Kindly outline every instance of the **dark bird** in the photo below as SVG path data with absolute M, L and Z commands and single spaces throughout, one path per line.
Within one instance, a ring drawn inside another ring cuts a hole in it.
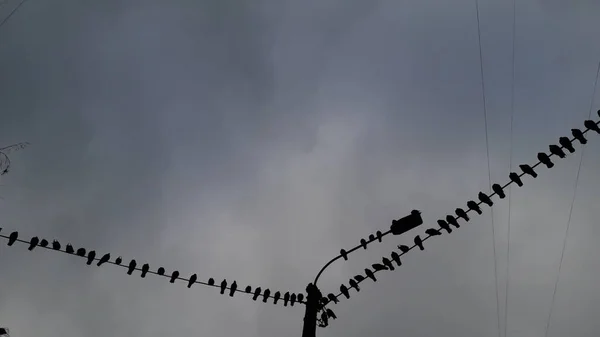
M 85 257 L 86 253 L 86 249 L 84 248 L 80 248 L 76 251 L 76 255 L 80 256 L 81 257 Z
M 375 236 L 372 234 L 370 234 L 369 237 L 369 241 L 375 241 Z
M 401 260 L 399 254 L 395 253 L 397 252 L 392 252 L 391 255 L 392 258 L 397 265 L 400 266 L 402 265 Z
M 423 243 L 422 240 L 418 234 L 416 237 L 415 235 L 414 241 L 415 245 L 417 245 L 422 252 L 424 249 Z
M 367 268 L 366 270 L 365 268 L 365 272 L 366 276 L 375 282 L 377 281 L 377 280 L 374 274 L 371 270 Z
M 148 273 L 149 269 L 149 265 L 150 264 L 146 263 L 142 266 L 141 271 L 141 277 L 144 278 L 145 278 L 147 273 Z
M 522 187 L 523 185 L 521 179 L 517 173 L 513 172 L 512 171 L 509 175 L 510 180 L 517 184 L 517 186 Z
M 506 195 L 501 186 L 501 185 L 497 184 L 497 183 L 492 185 L 492 190 L 498 195 L 500 199 L 504 199 L 506 196 Z
M 283 297 L 284 305 L 284 306 L 288 306 L 287 305 L 290 299 L 290 293 L 288 292 L 286 292 Z
M 55 250 L 59 250 L 61 249 L 61 245 L 57 240 L 53 240 L 52 247 Z
M 558 146 L 554 144 L 550 145 L 549 146 L 550 152 L 560 158 L 565 158 L 566 156 L 566 155 L 562 149 Z
M 263 302 L 266 303 L 270 296 L 270 291 L 271 293 L 270 289 L 265 289 L 265 291 L 263 293 Z M 288 295 L 289 297 L 289 292 Z
M 469 218 L 466 212 L 461 208 L 457 208 L 455 211 L 455 213 L 458 217 L 462 218 L 466 221 L 469 221 Z
M 225 279 L 221 282 L 220 287 L 220 294 L 224 294 L 227 286 L 227 282 Z
M 128 275 L 132 275 L 132 274 L 135 269 L 137 264 L 135 260 L 133 259 L 132 259 L 129 264 L 127 273 Z
M 339 301 L 336 296 L 332 293 L 329 293 L 327 296 L 328 299 L 332 302 L 336 304 L 339 302 Z
M 37 237 L 32 237 L 29 245 L 28 250 L 31 251 L 37 246 L 39 242 L 39 238 Z
M 330 301 L 327 297 L 323 297 L 319 299 L 319 305 L 323 307 L 327 305 Z
M 380 242 L 382 242 L 383 233 L 381 231 L 377 231 L 376 234 L 377 240 Z
M 377 272 L 385 270 L 387 270 L 389 269 L 382 264 L 376 263 L 374 263 L 373 265 L 372 263 L 372 268 L 374 268 L 374 271 Z
M 399 245 L 397 246 L 399 250 L 403 253 L 406 253 L 411 250 L 410 249 L 408 246 L 404 245 Z
M 365 239 L 361 239 L 360 242 L 361 245 L 366 251 L 367 247 L 367 241 Z
M 277 304 L 277 303 L 281 296 L 281 294 L 278 290 L 274 295 L 273 300 L 273 304 Z
M 170 278 L 170 283 L 175 283 L 175 280 L 179 279 L 178 278 L 180 273 L 176 270 L 175 272 L 174 270 Z
M 437 236 L 441 235 L 441 232 L 436 229 L 432 228 L 430 228 L 426 230 L 425 233 L 430 236 Z
M 163 276 L 165 273 L 165 269 L 163 267 L 159 267 L 157 271 L 157 274 L 161 276 Z
M 297 295 L 297 300 L 299 303 L 303 303 L 304 297 L 304 295 L 300 293 L 300 294 Z
M 327 307 L 326 312 L 329 317 L 329 318 L 336 319 L 337 319 L 337 317 L 333 311 Z
M 65 251 L 67 252 L 65 253 L 73 254 L 75 252 L 74 249 L 71 244 L 67 244 L 66 247 Z
M 468 208 L 476 212 L 481 215 L 482 213 L 482 212 L 479 206 L 475 201 L 471 200 L 467 202 L 467 204 Z
M 290 296 L 290 306 L 292 306 L 293 307 L 296 302 L 297 298 L 295 293 L 292 293 Z
M 554 165 L 554 164 L 546 153 L 542 152 L 539 152 L 537 156 L 538 160 L 542 163 L 548 168 L 552 168 Z
M 383 264 L 390 270 L 392 271 L 395 270 L 395 269 L 392 263 L 388 258 L 384 257 L 382 259 Z
M 441 228 L 447 231 L 447 233 L 452 233 L 452 229 L 451 229 L 446 221 L 439 219 L 441 220 L 437 220 L 437 222 L 440 227 Z
M 248 285 L 248 287 L 247 285 L 244 291 L 247 293 L 251 293 L 252 289 L 251 286 Z
M 489 206 L 493 206 L 493 202 L 490 197 L 482 192 L 479 192 L 478 197 L 479 200 Z
M 191 288 L 193 284 L 197 281 L 197 274 L 193 274 L 188 281 L 188 283 L 187 287 L 190 288 Z
M 110 255 L 111 254 L 107 253 L 98 261 L 97 266 L 99 266 L 109 261 L 110 259 Z
M 42 239 L 39 244 L 39 246 L 44 248 L 48 246 L 49 242 L 46 239 Z
M 345 285 L 341 285 L 340 288 L 341 293 L 348 299 L 350 298 L 349 290 L 348 289 Z
M 340 254 L 343 258 L 343 259 L 347 261 L 348 259 L 347 252 L 343 249 L 340 250 Z
M 458 223 L 456 218 L 451 215 L 447 215 L 446 220 L 448 223 L 457 228 L 460 228 L 460 225 Z M 466 213 L 465 214 L 466 216 Z
M 233 297 L 235 293 L 237 288 L 237 284 L 235 280 L 234 281 L 231 285 L 230 288 L 229 296 L 232 297 Z
M 325 311 L 321 313 L 321 322 L 319 324 L 320 327 L 324 327 L 323 328 L 328 326 L 328 316 L 326 312 L 327 311 Z
M 560 137 L 559 139 L 559 143 L 562 147 L 566 149 L 571 153 L 575 153 L 575 149 L 572 144 L 571 140 L 567 137 Z
M 213 286 L 215 284 L 215 280 L 213 278 L 209 278 L 208 283 L 208 285 Z
M 409 215 L 397 220 L 393 220 L 390 230 L 393 235 L 400 235 L 406 232 L 423 224 L 423 220 L 421 216 L 421 212 L 417 210 L 412 210 L 410 215 Z
M 93 250 L 88 252 L 87 261 L 87 265 L 91 265 L 94 261 L 96 256 L 96 252 Z
M 356 289 L 357 293 L 358 291 L 359 293 L 360 289 L 357 282 L 353 279 L 350 279 L 349 282 L 350 286 Z
M 522 164 L 518 166 L 520 167 L 520 168 L 524 173 L 529 175 L 533 177 L 533 178 L 537 178 L 538 175 L 530 165 L 524 164 Z
M 597 122 L 595 122 L 591 120 L 587 120 L 584 122 L 584 126 L 588 129 L 592 130 L 600 134 L 600 129 L 596 123 Z
M 261 287 L 257 287 L 254 292 L 253 295 L 252 299 L 255 301 L 257 300 L 261 293 Z
M 10 246 L 11 246 L 17 241 L 18 237 L 18 233 L 16 230 L 9 235 L 9 239 L 7 245 Z
M 361 275 L 356 275 L 355 277 L 354 275 L 354 280 L 356 280 L 358 282 L 362 282 L 365 278 Z
M 572 134 L 576 140 L 578 140 L 582 145 L 587 144 L 587 140 L 584 136 L 583 132 L 581 130 L 577 129 L 571 129 L 572 133 Z
M 120 256 L 115 260 L 115 264 L 120 265 L 121 265 L 122 261 L 122 257 Z

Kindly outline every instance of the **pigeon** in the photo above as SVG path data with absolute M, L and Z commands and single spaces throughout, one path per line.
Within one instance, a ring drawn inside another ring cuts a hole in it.
M 366 251 L 367 247 L 367 241 L 365 239 L 361 239 L 360 242 L 361 245 Z
M 287 306 L 288 303 L 290 298 L 290 293 L 288 292 L 286 292 L 283 297 L 284 305 L 285 306 Z
M 461 208 L 457 208 L 455 211 L 455 213 L 458 217 L 462 218 L 466 221 L 469 221 L 469 218 L 466 212 Z
M 115 260 L 115 264 L 117 265 L 121 265 L 122 261 L 122 257 L 120 256 Z
M 209 278 L 208 283 L 208 285 L 212 286 L 216 283 L 215 282 L 213 278 Z
M 270 289 L 265 289 L 265 291 L 263 293 L 263 302 L 266 303 L 270 296 L 270 291 L 271 293 Z M 289 296 L 289 292 L 288 295 Z M 289 299 L 289 297 L 287 298 Z
M 408 246 L 404 245 L 399 245 L 397 246 L 399 250 L 403 253 L 406 253 L 411 250 L 410 249 Z
M 426 230 L 425 233 L 430 236 L 437 236 L 441 235 L 440 231 L 436 229 L 432 228 L 430 228 Z
M 460 228 L 460 225 L 458 223 L 456 218 L 451 215 L 447 215 L 446 220 L 448 223 L 457 228 Z M 465 214 L 466 216 L 466 213 Z
M 341 285 L 340 288 L 341 293 L 348 299 L 350 298 L 349 292 L 348 288 L 344 285 Z
M 392 263 L 388 258 L 384 257 L 382 259 L 383 264 L 390 270 L 392 271 L 395 270 L 395 269 Z
M 76 251 L 76 255 L 80 256 L 81 257 L 85 257 L 86 253 L 86 249 L 84 248 L 80 248 Z
M 110 259 L 110 254 L 108 253 L 104 255 L 100 259 L 97 264 L 97 266 L 99 266 L 109 261 Z
M 251 293 L 252 289 L 251 286 L 246 286 L 245 290 L 243 290 L 247 293 Z
M 59 250 L 61 249 L 61 245 L 57 240 L 53 240 L 52 247 L 55 250 Z
M 358 282 L 362 282 L 365 278 L 361 275 L 356 275 L 355 277 L 354 275 L 354 280 L 356 280 Z
M 39 246 L 44 248 L 48 246 L 49 242 L 46 239 L 42 239 L 39 244 Z
M 235 280 L 234 280 L 232 284 L 230 285 L 230 289 L 229 296 L 232 297 L 233 297 L 237 289 L 237 284 Z
M 190 288 L 191 288 L 193 284 L 197 281 L 197 274 L 193 274 L 188 281 L 188 283 L 187 287 Z
M 382 242 L 383 233 L 381 231 L 377 231 L 376 234 L 377 240 L 380 242 Z
M 437 222 L 440 227 L 441 228 L 445 230 L 448 234 L 452 233 L 452 230 L 446 221 L 439 219 L 441 220 L 437 220 Z
M 340 250 L 340 254 L 343 258 L 343 259 L 347 261 L 348 259 L 347 252 L 343 249 Z
M 422 252 L 424 249 L 423 243 L 422 240 L 418 234 L 414 239 L 415 245 L 417 245 Z
M 542 163 L 548 168 L 550 168 L 554 167 L 554 163 L 552 162 L 547 154 L 543 152 L 539 152 L 537 156 L 538 160 Z
M 572 144 L 572 141 L 567 137 L 560 137 L 559 139 L 559 143 L 562 147 L 566 149 L 571 153 L 575 153 L 575 150 Z
M 372 234 L 370 234 L 369 237 L 369 241 L 371 242 L 375 241 L 375 236 Z
M 533 177 L 533 178 L 537 178 L 538 175 L 530 165 L 524 164 L 519 165 L 519 166 L 524 173 L 529 175 Z
M 297 298 L 295 293 L 292 293 L 290 296 L 290 306 L 292 306 L 293 307 L 296 302 L 296 300 Z
M 96 252 L 93 250 L 92 250 L 88 252 L 87 261 L 87 265 L 91 265 L 94 261 L 96 256 Z
M 16 230 L 9 235 L 9 239 L 7 245 L 10 246 L 11 246 L 17 241 L 18 237 L 18 233 Z
M 337 317 L 331 309 L 327 308 L 326 311 L 327 315 L 331 318 L 333 319 L 337 319 Z
M 479 200 L 489 206 L 493 206 L 493 203 L 490 197 L 482 192 L 479 192 L 478 197 Z
M 170 278 L 170 283 L 175 283 L 175 280 L 177 280 L 179 276 L 180 273 L 176 270 L 174 270 Z
M 327 327 L 328 325 L 328 316 L 326 312 L 327 311 L 325 311 L 321 313 L 321 320 L 322 322 L 318 325 L 321 327 Z
M 132 275 L 132 274 L 135 269 L 137 264 L 135 260 L 133 259 L 132 259 L 129 264 L 128 269 L 127 275 L 128 273 L 128 275 Z
M 339 301 L 336 296 L 332 293 L 329 293 L 327 296 L 328 300 L 335 303 L 336 305 Z
M 224 294 L 227 286 L 227 282 L 225 279 L 221 282 L 220 287 L 220 294 Z
M 322 306 L 326 306 L 330 301 L 327 297 L 323 297 L 319 300 L 319 304 Z
M 28 250 L 31 251 L 37 246 L 39 242 L 39 238 L 37 237 L 32 237 L 29 245 Z
M 365 272 L 366 276 L 375 282 L 377 281 L 377 280 L 374 274 L 371 270 L 367 268 L 366 270 L 365 268 Z
M 297 300 L 299 303 L 303 303 L 304 297 L 304 295 L 302 294 L 298 294 L 297 296 Z
M 144 278 L 145 278 L 147 273 L 148 273 L 149 269 L 149 263 L 148 265 L 147 263 L 143 265 L 141 269 L 141 277 Z
M 481 215 L 482 213 L 482 211 L 479 206 L 475 201 L 471 200 L 467 202 L 467 205 L 469 209 L 474 211 Z
M 576 140 L 577 140 L 583 145 L 587 144 L 587 141 L 582 131 L 578 129 L 571 129 L 572 133 L 572 134 Z
M 562 149 L 558 146 L 554 144 L 550 145 L 549 146 L 550 152 L 554 155 L 558 156 L 560 158 L 565 158 L 566 156 L 566 155 Z
M 509 175 L 509 177 L 511 180 L 511 181 L 516 183 L 518 185 L 516 186 L 522 187 L 523 185 L 521 179 L 517 173 L 513 172 L 512 171 Z
M 492 185 L 492 190 L 498 195 L 500 199 L 504 199 L 506 196 L 506 195 L 502 188 L 498 183 Z
M 350 286 L 356 289 L 357 293 L 358 291 L 359 293 L 360 289 L 357 282 L 353 279 L 350 279 L 349 282 Z
M 373 263 L 375 264 L 372 264 L 372 268 L 373 268 L 375 272 L 383 271 L 384 270 L 388 270 L 388 268 L 382 264 L 377 263 Z
M 274 295 L 273 300 L 273 304 L 277 304 L 277 303 L 281 296 L 281 294 L 278 290 Z
M 391 255 L 391 257 L 398 266 L 401 266 L 402 265 L 401 260 L 399 254 L 395 253 L 397 252 L 392 252 Z
M 595 122 L 591 120 L 586 120 L 584 123 L 584 125 L 587 129 L 592 130 L 600 134 L 600 129 L 596 123 L 597 122 Z
M 257 287 L 259 288 L 256 288 L 253 294 L 252 300 L 253 299 L 255 301 L 257 300 L 261 293 L 261 287 Z
M 165 269 L 163 267 L 159 267 L 157 271 L 157 274 L 161 276 L 163 276 L 165 273 Z

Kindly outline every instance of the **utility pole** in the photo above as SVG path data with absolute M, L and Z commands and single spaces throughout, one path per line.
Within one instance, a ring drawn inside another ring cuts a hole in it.
M 302 337 L 316 337 L 317 317 L 318 312 L 319 308 L 319 302 L 322 296 L 321 292 L 319 290 L 316 286 L 311 283 L 309 283 L 306 289 L 307 293 L 307 297 L 303 327 Z

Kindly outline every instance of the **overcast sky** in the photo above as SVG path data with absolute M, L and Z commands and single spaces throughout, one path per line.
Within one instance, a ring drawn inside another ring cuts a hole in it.
M 488 189 L 488 182 L 475 1 L 278 0 L 136 1 L 28 0 L 0 30 L 0 146 L 29 140 L 30 148 L 11 154 L 12 172 L 0 178 L 0 215 L 4 234 L 17 229 L 25 240 L 34 235 L 150 263 L 151 268 L 177 269 L 186 277 L 196 272 L 202 281 L 211 277 L 283 291 L 302 292 L 327 259 L 417 208 L 428 226 Z M 39 249 L 29 253 L 24 245 L 7 246 L 0 241 L 0 325 L 10 328 L 13 337 L 180 336 L 301 336 L 303 306 L 285 307 L 255 301 L 241 293 L 231 298 L 210 287 L 191 287 L 152 275 L 142 279 L 114 266 L 90 267 L 82 259 Z M 489 209 L 458 231 L 426 241 L 426 250 L 410 252 L 399 270 L 380 274 L 378 283 L 364 282 L 359 293 L 333 307 L 339 318 L 318 336 L 432 336 L 471 337 L 498 336 L 492 225 Z M 516 0 L 513 165 L 536 162 L 536 154 L 583 124 L 588 115 L 600 52 L 600 3 L 593 0 Z M 550 170 L 539 167 L 539 179 L 525 178 L 525 187 L 512 190 L 508 336 L 544 336 L 581 150 L 576 152 Z M 549 336 L 595 336 L 600 328 L 600 245 L 600 136 L 589 134 Z M 481 25 L 492 178 L 493 182 L 507 183 L 509 174 L 512 53 L 512 2 L 481 0 Z M 339 286 L 427 228 L 402 237 L 391 237 L 332 266 L 319 281 L 323 293 L 337 292 Z M 504 336 L 508 203 L 506 199 L 494 205 L 501 331 Z M 20 1 L 8 0 L 0 8 L 0 22 Z M 600 88 L 592 111 L 600 110 Z

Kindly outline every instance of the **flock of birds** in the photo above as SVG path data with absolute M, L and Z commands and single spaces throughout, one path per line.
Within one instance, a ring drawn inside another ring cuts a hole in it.
M 418 247 L 421 251 L 425 250 L 423 242 L 432 237 L 442 235 L 442 230 L 449 234 L 456 228 L 461 228 L 458 219 L 462 219 L 466 222 L 470 221 L 469 212 L 475 212 L 480 216 L 483 212 L 480 206 L 484 203 L 491 208 L 494 204 L 491 198 L 496 194 L 501 200 L 506 197 L 504 189 L 513 183 L 520 187 L 524 186 L 521 178 L 526 174 L 536 179 L 538 175 L 534 169 L 540 165 L 544 165 L 548 168 L 554 167 L 551 157 L 565 158 L 567 154 L 565 150 L 572 154 L 576 152 L 572 142 L 576 141 L 583 145 L 588 142 L 584 135 L 591 130 L 600 134 L 600 121 L 587 120 L 583 123 L 587 130 L 571 129 L 573 138 L 559 137 L 559 145 L 553 144 L 549 146 L 550 155 L 541 151 L 537 156 L 539 162 L 533 166 L 525 164 L 519 165 L 522 173 L 511 172 L 509 176 L 510 182 L 502 186 L 498 184 L 492 184 L 492 193 L 488 195 L 479 191 L 478 198 L 479 202 L 472 200 L 467 201 L 467 209 L 458 208 L 454 211 L 456 216 L 448 215 L 443 219 L 437 220 L 438 228 L 429 228 L 424 232 L 428 235 L 422 238 L 418 235 L 414 236 L 414 246 L 398 245 L 399 253 L 395 251 L 391 253 L 390 257 L 383 257 L 381 263 L 375 263 L 371 265 L 372 271 L 369 267 L 364 270 L 364 276 L 360 274 L 355 276 L 348 281 L 348 285 L 342 284 L 337 295 L 330 292 L 319 300 L 319 310 L 321 314 L 318 323 L 320 327 L 328 326 L 329 319 L 335 319 L 336 315 L 327 306 L 331 301 L 335 304 L 339 303 L 340 296 L 350 299 L 350 289 L 354 289 L 356 293 L 360 291 L 359 284 L 368 279 L 377 282 L 376 273 L 383 271 L 394 271 L 398 267 L 402 265 L 401 256 L 407 253 L 414 248 Z M 367 244 L 376 240 L 380 242 L 383 235 L 382 231 L 377 231 L 375 235 L 371 234 L 368 241 L 364 238 L 360 240 L 360 245 L 366 250 Z M 344 260 L 348 260 L 348 253 L 343 248 L 340 253 Z M 419 211 L 413 210 L 411 214 L 415 215 Z M 600 118 L 600 109 L 597 114 Z

